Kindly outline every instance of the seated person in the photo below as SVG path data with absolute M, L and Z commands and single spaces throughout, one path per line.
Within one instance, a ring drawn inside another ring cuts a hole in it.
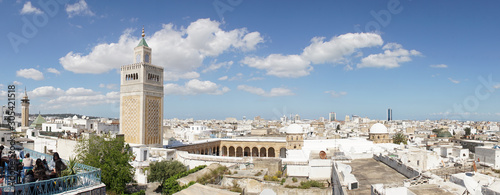
M 28 170 L 24 178 L 24 183 L 34 182 L 35 180 L 34 174 L 33 170 L 29 170 L 29 172 Z
M 34 174 L 34 179 L 38 181 L 45 180 L 47 178 L 46 173 L 47 169 L 45 169 L 45 165 L 43 164 L 41 159 L 37 159 L 35 165 L 35 166 L 33 170 Z
M 33 168 L 34 161 L 31 157 L 30 159 L 30 155 L 31 154 L 27 153 L 24 158 L 22 164 L 23 162 L 23 168 L 26 174 L 27 171 L 34 169 Z
M 55 167 L 53 171 L 54 172 L 57 174 L 57 177 L 60 177 L 63 170 L 65 170 L 67 168 L 65 164 L 64 164 L 59 156 L 59 155 L 56 151 L 53 155 L 53 159 L 55 163 Z

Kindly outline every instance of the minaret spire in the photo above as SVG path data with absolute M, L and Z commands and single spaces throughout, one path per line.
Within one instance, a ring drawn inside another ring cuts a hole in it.
M 144 39 L 145 35 L 144 26 L 143 24 L 142 32 L 142 36 Z

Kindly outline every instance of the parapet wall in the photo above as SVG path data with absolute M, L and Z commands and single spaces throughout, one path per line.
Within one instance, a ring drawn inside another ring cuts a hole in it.
M 175 160 L 177 160 L 181 162 L 189 167 L 189 169 L 202 165 L 207 165 L 207 166 L 213 163 L 218 163 L 224 166 L 231 166 L 237 164 L 244 164 L 249 162 L 250 161 L 250 157 L 225 157 L 215 156 L 205 155 L 189 154 L 188 152 L 184 151 L 176 151 Z
M 380 161 L 397 171 L 408 178 L 412 178 L 420 175 L 421 173 L 418 171 L 409 166 L 403 164 L 396 159 L 388 156 L 383 155 L 379 154 L 381 155 L 373 155 L 373 158 L 378 161 Z

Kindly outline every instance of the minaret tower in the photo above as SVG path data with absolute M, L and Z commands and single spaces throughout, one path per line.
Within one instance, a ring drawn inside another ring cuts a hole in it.
M 143 27 L 142 32 L 142 38 L 139 43 L 134 49 L 134 64 L 121 66 L 120 106 L 120 133 L 123 134 L 127 143 L 154 146 L 161 146 L 163 142 L 162 119 L 163 121 L 163 98 L 164 94 L 163 89 L 163 67 L 152 65 L 152 51 L 144 39 L 145 35 Z
M 29 107 L 30 103 L 28 98 L 26 88 L 25 89 L 24 97 L 21 100 L 22 110 L 21 119 L 22 117 L 21 123 L 21 127 L 23 128 L 27 128 L 29 125 Z

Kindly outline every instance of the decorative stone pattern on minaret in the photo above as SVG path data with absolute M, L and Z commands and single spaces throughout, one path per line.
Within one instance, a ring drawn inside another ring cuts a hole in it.
M 164 93 L 163 90 L 163 68 L 151 64 L 152 60 L 152 53 L 144 38 L 144 29 L 142 37 L 137 47 L 134 48 L 134 64 L 121 66 L 120 109 L 120 131 L 124 136 L 127 143 L 159 146 L 163 144 L 162 140 L 163 100 Z
M 30 102 L 27 95 L 26 89 L 25 88 L 25 92 L 24 96 L 21 100 L 21 107 L 22 105 L 21 114 L 21 127 L 27 128 L 29 125 L 29 110 Z

